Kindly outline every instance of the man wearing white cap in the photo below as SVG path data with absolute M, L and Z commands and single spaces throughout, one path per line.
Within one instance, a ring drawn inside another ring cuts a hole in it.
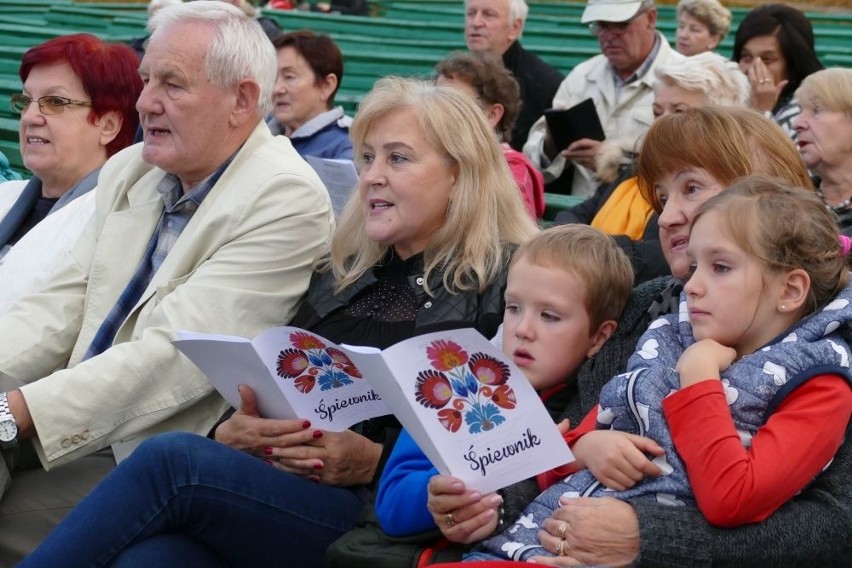
M 569 108 L 591 97 L 607 138 L 634 141 L 646 131 L 653 119 L 652 109 L 654 68 L 682 58 L 656 29 L 657 11 L 653 0 L 588 0 L 581 19 L 598 39 L 602 53 L 576 66 L 562 83 L 553 99 L 553 108 Z M 552 181 L 561 175 L 569 159 L 573 162 L 574 170 L 571 193 L 580 196 L 590 196 L 598 184 L 593 173 L 600 142 L 588 139 L 575 141 L 565 149 L 555 148 L 547 130 L 545 120 L 542 116 L 530 130 L 524 153 L 543 171 L 546 181 Z
M 528 12 L 528 7 L 525 0 L 465 0 L 465 38 L 468 50 L 478 52 L 487 52 L 502 59 L 504 66 L 513 74 L 519 85 L 522 105 L 511 134 L 510 145 L 518 151 L 522 149 L 532 125 L 550 105 L 563 78 L 562 74 L 533 53 L 523 48 L 519 41 Z

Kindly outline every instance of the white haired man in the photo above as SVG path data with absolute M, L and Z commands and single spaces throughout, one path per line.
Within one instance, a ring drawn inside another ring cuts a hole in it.
M 270 109 L 276 69 L 274 49 L 257 22 L 227 3 L 198 1 L 162 9 L 148 23 L 153 34 L 139 69 L 145 86 L 137 102 L 145 141 L 117 154 L 103 166 L 98 184 L 96 213 L 73 250 L 41 292 L 25 296 L 0 318 L 0 439 L 9 451 L 15 442 L 32 449 L 29 471 L 13 471 L 11 484 L 0 504 L 0 565 L 11 565 L 30 550 L 100 477 L 147 436 L 167 429 L 207 433 L 227 408 L 201 372 L 170 343 L 181 328 L 251 337 L 269 327 L 289 320 L 308 285 L 314 259 L 326 251 L 334 223 L 327 192 L 312 169 L 300 159 L 286 138 L 272 136 L 263 119 Z
M 519 85 L 522 105 L 511 134 L 510 145 L 520 151 L 525 143 L 530 128 L 549 106 L 563 78 L 560 72 L 520 45 L 520 39 L 528 12 L 528 7 L 525 0 L 465 0 L 465 39 L 469 51 L 487 52 L 501 58 L 505 67 L 512 72 Z

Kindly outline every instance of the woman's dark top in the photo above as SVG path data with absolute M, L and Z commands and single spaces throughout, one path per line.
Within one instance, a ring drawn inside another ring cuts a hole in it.
M 477 289 L 453 293 L 444 288 L 442 271 L 432 271 L 428 283 L 431 296 L 425 289 L 422 254 L 402 261 L 391 252 L 381 262 L 339 293 L 334 293 L 334 277 L 331 271 L 314 272 L 305 297 L 290 325 L 309 330 L 334 342 L 377 347 L 383 349 L 408 338 L 436 331 L 472 327 L 488 338 L 494 337 L 502 320 L 508 263 L 515 246 L 506 246 L 504 253 L 503 269 L 497 279 L 480 294 Z M 383 444 L 383 452 L 371 487 L 377 483 L 400 429 L 398 421 L 391 415 L 361 422 L 352 429 L 375 442 Z

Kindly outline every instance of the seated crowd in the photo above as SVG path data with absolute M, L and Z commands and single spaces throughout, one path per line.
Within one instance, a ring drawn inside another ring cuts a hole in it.
M 600 52 L 564 75 L 519 44 L 529 9 L 524 0 L 465 0 L 464 35 L 469 51 L 448 53 L 429 78 L 381 77 L 349 118 L 335 102 L 346 60 L 332 38 L 306 30 L 278 32 L 244 1 L 156 2 L 138 51 L 82 33 L 54 38 L 25 51 L 19 69 L 23 92 L 11 96 L 28 181 L 0 166 L 0 566 L 287 566 L 342 568 L 478 564 L 749 566 L 850 566 L 852 366 L 852 68 L 823 68 L 815 53 L 813 28 L 802 11 L 772 3 L 749 11 L 736 30 L 731 60 L 713 52 L 731 28 L 731 12 L 716 0 L 680 0 L 675 48 L 658 29 L 655 0 L 588 0 L 581 18 L 599 42 Z M 232 408 L 173 343 L 181 330 L 251 338 L 279 324 L 299 327 L 338 343 L 384 348 L 427 333 L 471 327 L 500 347 L 540 397 L 575 460 L 494 492 L 482 493 L 437 469 L 393 414 L 370 418 L 342 431 L 325 430 L 306 417 L 274 419 L 261 415 L 255 391 L 240 384 L 238 408 Z M 575 106 L 591 99 L 606 139 L 583 138 L 558 148 L 543 111 Z M 311 157 L 353 163 L 358 180 L 337 216 Z M 546 188 L 585 198 L 544 225 Z

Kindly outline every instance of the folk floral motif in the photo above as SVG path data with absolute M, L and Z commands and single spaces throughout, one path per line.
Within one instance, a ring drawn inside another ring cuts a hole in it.
M 304 393 L 311 392 L 318 383 L 321 391 L 329 390 L 353 383 L 353 379 L 361 379 L 362 375 L 344 352 L 334 347 L 328 347 L 316 336 L 302 331 L 290 333 L 289 339 L 293 347 L 289 347 L 280 351 L 277 360 L 276 371 L 279 376 L 285 379 L 294 379 L 294 387 Z
M 506 420 L 501 411 L 515 408 L 517 403 L 514 391 L 506 383 L 511 372 L 506 364 L 484 353 L 469 354 L 457 343 L 447 340 L 435 340 L 427 347 L 426 353 L 432 367 L 419 372 L 415 384 L 415 400 L 424 407 L 437 410 L 438 422 L 450 432 L 458 432 L 464 422 L 472 434 L 490 430 Z

